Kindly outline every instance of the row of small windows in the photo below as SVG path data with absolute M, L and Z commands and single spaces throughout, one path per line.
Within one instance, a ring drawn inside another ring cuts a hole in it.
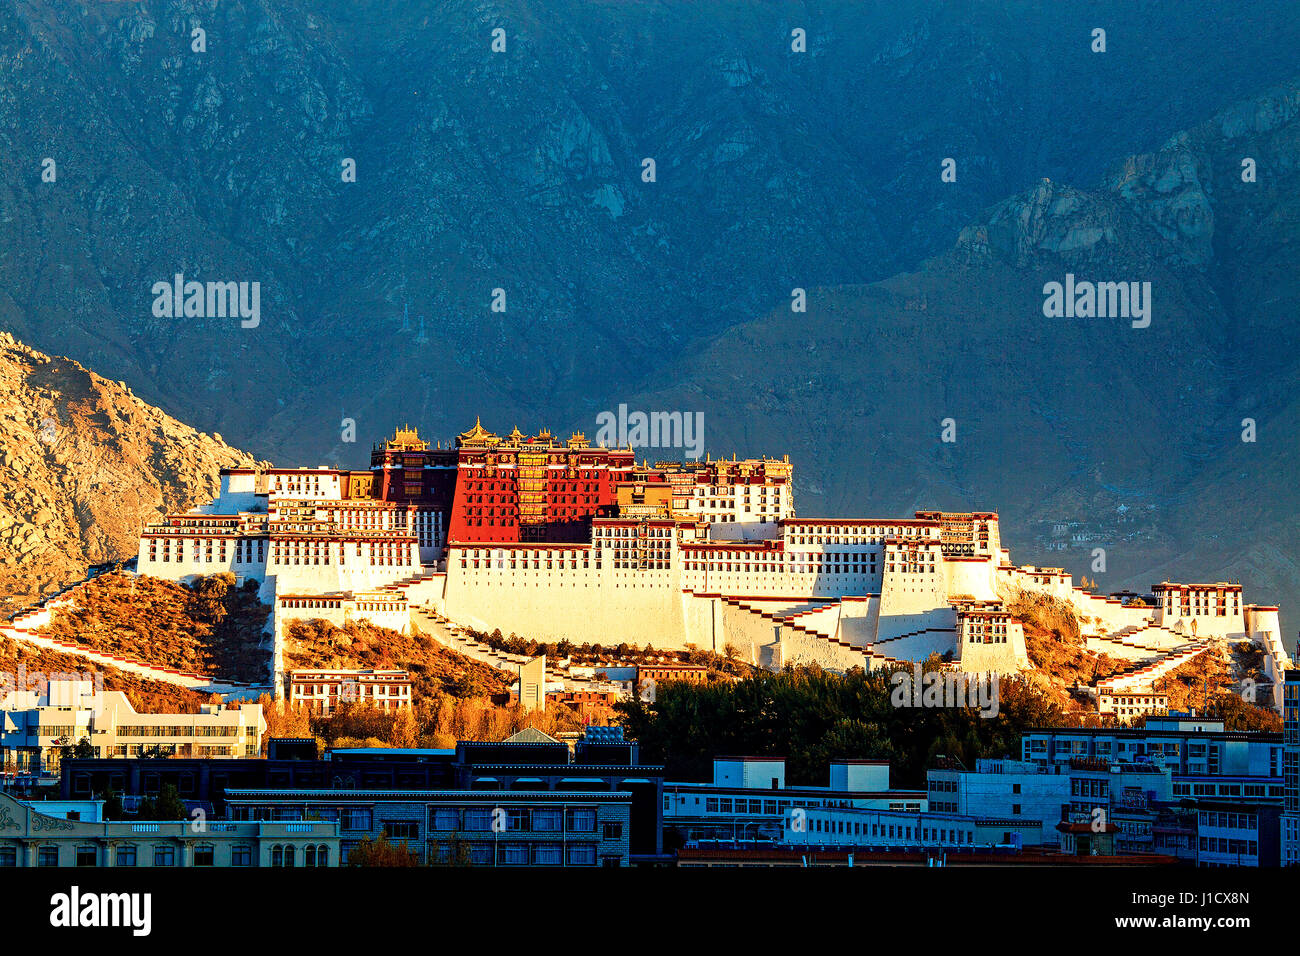
M 816 818 L 809 821 L 809 832 L 827 834 L 905 840 L 919 839 L 924 842 L 935 842 L 959 845 L 973 845 L 973 832 L 947 828 L 914 827 L 910 825 L 872 822 L 868 833 L 868 824 L 862 821 L 826 820 Z
M 117 843 L 110 851 L 93 844 L 84 844 L 74 847 L 71 862 L 78 867 L 92 867 L 109 864 L 119 867 L 134 867 L 139 865 L 142 848 L 135 843 Z M 294 866 L 300 851 L 304 866 L 329 866 L 329 847 L 324 845 L 296 848 L 292 845 L 277 845 L 272 848 L 271 866 Z M 156 844 L 143 847 L 144 853 L 152 853 L 152 865 L 156 867 L 174 867 L 180 865 L 180 848 L 173 844 Z M 60 846 L 49 844 L 36 847 L 35 864 L 40 867 L 55 867 L 63 865 Z M 191 866 L 216 867 L 216 848 L 213 844 L 199 843 L 192 846 Z M 229 865 L 233 867 L 250 867 L 254 865 L 254 847 L 248 843 L 230 846 Z M 0 868 L 16 867 L 18 863 L 18 847 L 0 845 Z

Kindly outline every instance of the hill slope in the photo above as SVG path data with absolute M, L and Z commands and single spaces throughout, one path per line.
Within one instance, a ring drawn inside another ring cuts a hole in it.
M 72 360 L 44 355 L 0 332 L 0 477 L 0 596 L 21 602 L 80 578 L 88 565 L 135 556 L 141 526 L 166 512 L 179 511 L 216 497 L 219 468 L 254 464 L 251 456 L 177 421 L 140 400 L 124 384 L 108 381 Z

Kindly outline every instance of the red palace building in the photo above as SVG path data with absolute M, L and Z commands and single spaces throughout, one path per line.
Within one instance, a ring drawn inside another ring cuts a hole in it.
M 477 419 L 473 428 L 459 435 L 453 448 L 431 447 L 412 429 L 397 429 L 393 438 L 372 449 L 373 496 L 380 500 L 416 505 L 417 526 L 430 529 L 429 542 L 439 551 L 448 543 L 506 543 L 529 542 L 580 543 L 590 541 L 591 519 L 617 502 L 617 484 L 634 480 L 635 456 L 630 449 L 593 448 L 580 432 L 560 443 L 545 429 L 531 438 L 515 429 L 505 438 L 491 433 Z M 642 476 L 640 480 L 665 481 L 661 476 Z M 421 535 L 422 551 L 427 537 Z

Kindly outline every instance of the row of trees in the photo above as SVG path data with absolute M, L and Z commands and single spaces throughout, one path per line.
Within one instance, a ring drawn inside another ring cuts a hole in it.
M 733 753 L 786 757 L 787 780 L 794 785 L 825 785 L 830 760 L 840 758 L 888 759 L 892 765 L 894 786 L 924 788 L 926 767 L 938 754 L 952 757 L 971 767 L 979 757 L 1019 756 L 1021 735 L 1030 727 L 1054 725 L 1064 717 L 1060 704 L 1017 677 L 1000 679 L 997 716 L 985 717 L 971 707 L 901 707 L 894 705 L 892 674 L 905 668 L 851 671 L 843 677 L 814 667 L 775 673 L 760 672 L 739 681 L 706 684 L 662 683 L 654 701 L 631 700 L 619 703 L 627 733 L 640 741 L 643 760 L 665 764 L 668 779 L 708 779 L 714 755 Z M 940 669 L 940 661 L 934 657 L 923 666 L 926 674 Z
M 526 712 L 517 704 L 503 705 L 486 698 L 457 698 L 445 693 L 414 702 L 414 706 L 387 712 L 367 702 L 342 702 L 328 717 L 263 695 L 260 701 L 268 726 L 267 737 L 305 737 L 317 739 L 320 746 L 372 746 L 450 748 L 459 740 L 491 741 L 500 740 L 526 727 L 534 727 L 547 733 L 580 730 L 583 723 L 575 712 L 565 706 L 552 706 L 543 711 Z
M 470 630 L 470 634 L 476 640 L 496 650 L 533 657 L 543 655 L 550 661 L 570 659 L 577 663 L 591 664 L 612 663 L 651 663 L 667 659 L 704 666 L 717 673 L 729 676 L 743 676 L 754 669 L 736 658 L 735 648 L 728 646 L 725 656 L 693 648 L 682 650 L 666 650 L 624 642 L 609 645 L 595 644 L 575 644 L 567 640 L 551 643 L 522 638 L 513 633 L 506 637 L 497 629 L 490 633 Z

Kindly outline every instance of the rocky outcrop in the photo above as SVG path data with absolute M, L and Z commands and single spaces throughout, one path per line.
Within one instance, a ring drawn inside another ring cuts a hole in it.
M 216 496 L 219 468 L 255 464 L 249 455 L 226 444 L 220 436 L 201 433 L 139 400 L 124 383 L 108 381 L 69 359 L 49 356 L 24 346 L 7 333 L 0 333 L 0 528 L 0 596 L 9 600 L 8 609 L 83 577 L 86 566 L 134 556 L 141 527 L 166 512 L 181 511 Z

